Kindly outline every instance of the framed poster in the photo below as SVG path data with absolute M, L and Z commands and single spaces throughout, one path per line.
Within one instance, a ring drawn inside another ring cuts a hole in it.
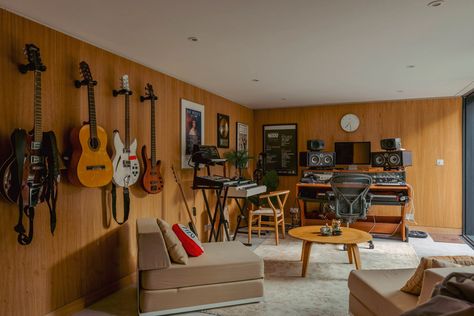
M 222 148 L 229 148 L 229 123 L 230 119 L 228 115 L 226 115 L 218 113 L 217 116 L 217 147 Z
M 249 148 L 248 139 L 248 125 L 241 123 L 237 122 L 236 125 L 236 151 L 244 150 L 248 152 L 248 146 Z M 247 168 L 248 166 L 248 161 L 245 167 Z
M 237 151 L 241 150 L 245 150 L 248 151 L 248 125 L 238 122 L 236 124 L 236 149 Z
M 265 154 L 265 170 L 276 170 L 279 175 L 287 175 L 291 176 L 298 175 L 298 164 L 297 141 L 297 123 L 293 124 L 263 125 L 263 150 Z
M 202 145 L 204 140 L 204 106 L 194 102 L 183 99 L 181 99 L 181 168 L 192 168 L 189 164 L 194 144 Z

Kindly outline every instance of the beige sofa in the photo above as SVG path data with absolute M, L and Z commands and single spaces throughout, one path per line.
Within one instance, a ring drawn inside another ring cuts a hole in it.
M 360 316 L 382 315 L 387 316 L 397 316 L 416 307 L 416 306 L 429 300 L 434 286 L 452 272 L 465 272 L 474 273 L 474 266 L 467 267 L 445 268 L 437 268 L 425 270 L 421 294 L 417 296 L 405 293 L 399 290 L 414 273 L 416 269 L 378 270 L 364 270 L 352 271 L 349 277 L 348 286 L 350 291 L 349 300 L 349 311 L 351 315 Z
M 138 267 L 137 277 L 138 281 L 138 305 L 140 315 L 165 315 L 232 305 L 257 302 L 263 300 L 263 279 L 264 275 L 263 260 L 239 242 L 203 243 L 204 254 L 198 257 L 190 257 L 187 265 L 177 264 L 170 261 L 164 240 L 156 220 L 152 218 L 137 219 Z

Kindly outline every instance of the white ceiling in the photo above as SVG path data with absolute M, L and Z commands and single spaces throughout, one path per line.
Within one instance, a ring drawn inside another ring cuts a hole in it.
M 474 0 L 445 0 L 443 5 L 436 7 L 426 6 L 430 0 L 192 0 L 74 0 L 0 0 L 2 7 L 108 50 L 252 108 L 264 108 L 319 104 L 461 95 L 474 86 Z M 188 41 L 189 36 L 197 36 L 198 42 Z

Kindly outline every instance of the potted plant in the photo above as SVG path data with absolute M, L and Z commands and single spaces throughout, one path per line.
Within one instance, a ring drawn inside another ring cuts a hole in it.
M 253 158 L 249 156 L 248 151 L 246 150 L 235 150 L 224 153 L 224 157 L 232 164 L 233 164 L 236 169 L 238 173 L 238 177 L 242 179 L 242 170 L 247 167 L 248 161 Z

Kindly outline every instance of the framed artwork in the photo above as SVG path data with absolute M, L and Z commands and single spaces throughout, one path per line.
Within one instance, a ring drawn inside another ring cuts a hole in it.
M 181 169 L 190 168 L 189 161 L 195 144 L 202 145 L 204 140 L 204 106 L 194 102 L 183 99 L 181 99 Z
M 249 144 L 248 143 L 248 125 L 238 122 L 236 124 L 236 149 L 237 151 L 241 150 L 245 150 L 248 151 Z
M 217 116 L 217 147 L 222 148 L 229 148 L 229 133 L 229 123 L 230 119 L 228 115 L 226 115 L 218 113 Z
M 297 141 L 297 123 L 293 124 L 285 124 L 263 125 L 263 150 L 265 154 L 265 160 L 264 162 L 266 170 L 276 170 L 279 175 L 288 176 L 298 175 L 298 164 Z

